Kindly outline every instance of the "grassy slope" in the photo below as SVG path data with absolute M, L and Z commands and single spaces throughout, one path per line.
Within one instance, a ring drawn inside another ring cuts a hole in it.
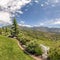
M 31 30 L 21 30 L 21 31 L 20 35 L 24 38 L 28 40 L 33 41 L 35 40 L 39 45 L 42 44 L 43 44 L 50 47 L 51 48 L 60 46 L 60 34 L 52 33 L 47 32 L 43 32 Z M 21 35 L 21 33 L 22 33 L 22 34 Z
M 19 47 L 17 44 L 16 40 L 12 39 L 6 37 L 0 36 L 0 60 L 35 60 L 33 59 L 29 56 L 24 53 Z

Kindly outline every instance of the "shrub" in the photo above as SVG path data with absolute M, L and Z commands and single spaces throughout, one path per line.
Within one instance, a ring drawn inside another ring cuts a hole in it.
M 20 43 L 21 41 L 22 45 L 26 45 L 26 40 L 22 38 L 21 37 Z
M 26 51 L 30 53 L 38 56 L 38 55 L 42 55 L 42 51 L 38 44 L 35 42 L 33 42 L 27 45 L 29 46 L 26 47 Z
M 60 48 L 58 46 L 58 49 L 56 48 L 50 50 L 49 54 L 50 60 L 60 60 Z
M 20 33 L 20 35 L 17 36 L 17 39 L 23 44 L 21 45 L 26 45 L 27 42 L 31 42 L 29 41 L 31 40 L 26 37 L 22 35 L 22 33 Z
M 41 46 L 40 48 L 39 46 L 35 48 L 35 55 L 42 55 L 42 51 Z
M 36 47 L 35 43 L 31 43 L 27 45 L 29 46 L 26 47 L 26 51 L 32 54 L 36 53 L 35 52 L 35 47 Z

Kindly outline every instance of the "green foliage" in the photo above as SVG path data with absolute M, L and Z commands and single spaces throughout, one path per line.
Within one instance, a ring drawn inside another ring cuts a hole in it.
M 40 47 L 38 46 L 41 44 L 45 45 L 46 46 L 50 47 L 51 51 L 50 49 L 49 56 L 50 60 L 59 60 L 60 58 L 60 48 L 59 50 L 60 46 L 59 48 L 60 44 L 60 34 L 53 33 L 45 32 L 38 31 L 30 29 L 31 28 L 26 28 L 20 27 L 20 30 L 17 29 L 19 29 L 17 24 L 16 19 L 14 19 L 13 24 L 11 29 L 11 34 L 13 37 L 16 37 L 17 35 L 18 40 L 24 45 L 26 46 L 27 44 L 26 51 L 32 54 L 39 55 L 43 54 L 42 53 L 42 51 Z M 10 28 L 3 28 L 5 29 L 0 29 L 0 33 L 5 35 L 6 35 L 10 34 L 10 32 L 7 30 L 10 30 Z M 3 32 L 4 33 L 2 33 L 2 32 Z M 6 34 L 6 32 L 7 32 L 7 33 Z M 23 60 L 24 60 L 24 59 L 23 58 Z
M 16 19 L 14 18 L 11 30 L 11 34 L 13 37 L 17 37 L 18 33 L 19 33 L 18 26 Z
M 42 55 L 43 52 L 42 51 L 41 46 L 40 48 L 39 46 L 35 48 L 35 55 Z
M 60 34 L 56 34 L 56 33 L 48 33 L 48 32 L 34 31 L 34 30 L 27 29 L 27 30 L 26 29 L 20 29 L 20 35 L 19 36 L 20 39 L 18 40 L 23 43 L 24 45 L 27 45 L 27 48 L 26 49 L 29 53 L 31 53 L 31 54 L 40 55 L 42 54 L 41 48 L 38 45 L 42 44 L 49 47 L 51 49 L 55 48 L 56 47 L 60 46 Z M 54 53 L 52 53 L 53 51 L 50 52 L 49 54 L 51 53 L 51 55 L 49 55 L 51 59 L 52 60 L 52 55 L 54 55 Z M 58 53 L 57 56 L 54 57 L 56 60 L 59 59 L 57 57 L 58 56 Z M 60 50 L 57 48 L 56 49 L 58 49 L 57 52 L 60 52 Z M 37 42 L 29 43 L 33 41 L 36 41 Z M 35 46 L 36 43 L 37 43 L 38 45 Z M 36 46 L 38 46 L 37 48 Z M 34 47 L 35 47 L 35 48 Z M 55 51 L 54 51 L 55 52 Z M 59 53 L 60 54 L 60 53 Z
M 20 41 L 22 45 L 26 45 L 27 40 L 23 38 L 20 38 Z
M 9 36 L 10 35 L 10 31 L 8 27 L 5 27 L 5 36 Z
M 60 47 L 56 47 L 58 48 L 54 47 L 56 48 L 51 49 L 49 53 L 49 56 L 50 60 L 60 60 Z
M 10 34 L 10 29 L 7 27 L 1 27 L 0 30 L 0 34 L 5 36 L 9 36 Z
M 3 32 L 1 27 L 0 29 L 0 33 L 2 36 L 2 32 Z
M 22 43 L 20 44 L 25 45 L 29 42 L 30 42 L 30 38 L 28 36 L 24 37 L 26 36 L 22 33 L 20 33 L 17 37 L 17 39 Z
M 36 42 L 31 42 L 31 43 L 27 45 L 26 50 L 28 52 L 32 54 L 38 55 L 42 55 L 42 49 L 38 46 L 40 45 L 36 44 Z

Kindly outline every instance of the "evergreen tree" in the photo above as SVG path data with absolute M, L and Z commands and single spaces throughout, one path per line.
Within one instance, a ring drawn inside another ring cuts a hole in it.
M 8 27 L 6 27 L 5 30 L 5 32 L 8 32 Z
M 18 29 L 18 25 L 16 19 L 14 18 L 12 26 L 11 30 L 12 28 L 11 33 L 12 37 L 17 37 L 19 32 Z

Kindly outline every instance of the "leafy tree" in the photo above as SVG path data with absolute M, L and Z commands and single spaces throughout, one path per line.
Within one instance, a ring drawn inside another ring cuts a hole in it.
M 6 27 L 5 30 L 5 32 L 8 32 L 8 27 Z
M 19 32 L 18 29 L 18 25 L 16 19 L 14 18 L 11 30 L 11 33 L 12 37 L 17 37 Z
M 2 34 L 2 28 L 0 28 L 0 34 Z
M 5 35 L 9 35 L 10 31 L 9 33 L 9 28 L 7 27 L 5 27 Z

